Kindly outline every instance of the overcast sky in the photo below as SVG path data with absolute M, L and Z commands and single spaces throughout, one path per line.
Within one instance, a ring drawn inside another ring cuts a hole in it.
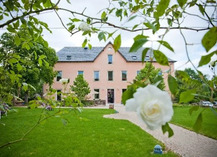
M 58 51 L 64 47 L 69 46 L 81 46 L 84 39 L 80 32 L 72 36 L 65 30 L 63 28 L 60 21 L 53 11 L 49 11 L 51 12 L 45 13 L 40 15 L 40 19 L 45 22 L 47 22 L 52 31 L 52 35 L 46 31 L 44 31 L 44 37 L 48 42 L 50 47 L 51 47 Z M 178 30 L 174 30 L 166 35 L 165 40 L 170 43 L 174 47 L 175 53 L 171 52 L 166 49 L 161 50 L 170 58 L 177 61 L 175 64 L 175 69 L 179 70 L 183 70 L 187 67 L 192 67 L 190 63 L 186 64 L 187 60 L 184 44 L 183 40 Z M 66 0 L 60 2 L 60 7 L 66 7 L 71 10 L 75 10 L 76 11 L 81 12 L 85 9 L 84 13 L 90 16 L 96 17 L 100 17 L 101 13 L 99 11 L 107 7 L 109 3 L 107 0 L 71 0 L 71 5 L 65 2 Z M 184 31 L 187 41 L 190 45 L 188 46 L 189 50 L 189 55 L 193 63 L 197 66 L 199 62 L 201 55 L 206 55 L 205 49 L 202 47 L 201 42 L 202 37 L 206 31 L 201 32 L 189 31 Z M 133 44 L 133 37 L 142 32 L 132 33 L 122 31 L 118 31 L 115 35 L 121 33 L 122 37 L 122 46 L 129 47 Z M 184 24 L 189 26 L 196 27 L 207 27 L 207 24 L 198 19 L 199 18 L 193 17 L 195 18 L 186 18 L 186 22 Z M 90 39 L 92 46 L 105 46 L 109 41 L 113 42 L 113 38 L 105 42 L 99 42 L 97 35 L 93 35 Z M 65 23 L 69 23 L 68 17 L 72 16 L 63 12 L 59 12 L 62 19 Z M 208 67 L 204 66 L 205 67 L 199 68 L 206 74 L 212 74 Z M 145 46 L 151 47 L 151 46 L 155 47 L 158 46 L 154 43 L 149 42 Z M 110 22 L 114 23 L 119 24 L 119 21 L 112 18 Z M 157 39 L 161 32 L 153 36 L 153 39 Z M 193 7 L 190 11 L 199 14 Z M 108 31 L 112 32 L 114 29 L 109 28 L 105 27 Z M 151 35 L 150 30 L 143 33 Z M 6 30 L 0 30 L 0 35 Z M 122 23 L 123 27 L 127 23 Z M 135 22 L 142 22 L 138 20 Z M 213 60 L 217 58 L 214 56 Z

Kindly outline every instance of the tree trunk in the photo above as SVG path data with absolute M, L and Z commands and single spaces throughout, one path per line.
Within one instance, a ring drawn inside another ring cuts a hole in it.
M 27 90 L 25 93 L 25 101 L 24 99 L 25 105 L 28 105 L 28 101 L 29 93 Z

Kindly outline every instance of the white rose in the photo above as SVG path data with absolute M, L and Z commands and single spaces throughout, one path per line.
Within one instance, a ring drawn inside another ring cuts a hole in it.
M 62 84 L 64 84 L 69 83 L 69 79 L 65 78 L 63 78 L 59 80 Z
M 134 92 L 134 98 L 130 99 L 126 101 L 126 110 L 129 111 L 136 111 L 141 120 L 143 120 L 147 125 L 149 129 L 153 130 L 158 128 L 170 121 L 173 115 L 173 111 L 171 98 L 167 92 L 161 90 L 155 86 L 153 85 L 149 85 L 144 88 L 138 88 L 136 92 L 135 94 Z
M 83 22 L 79 25 L 79 29 L 83 31 L 90 31 L 90 27 L 87 23 Z

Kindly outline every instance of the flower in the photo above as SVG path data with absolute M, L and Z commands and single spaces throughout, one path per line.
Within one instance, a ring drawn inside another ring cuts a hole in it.
M 90 31 L 90 27 L 87 23 L 83 22 L 79 25 L 79 29 L 83 31 Z
M 149 85 L 144 88 L 138 88 L 136 92 L 135 94 L 134 92 L 134 98 L 132 98 L 126 101 L 126 110 L 129 111 L 133 111 L 137 112 L 138 115 L 141 120 L 145 122 L 149 129 L 153 130 L 158 128 L 170 121 L 173 115 L 173 111 L 171 98 L 167 92 L 161 90 L 155 86 L 153 85 Z
M 59 80 L 62 84 L 64 84 L 69 83 L 69 79 L 65 78 L 63 78 Z

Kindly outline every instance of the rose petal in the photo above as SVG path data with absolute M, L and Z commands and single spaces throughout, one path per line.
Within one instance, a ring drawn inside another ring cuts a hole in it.
M 135 99 L 133 98 L 129 99 L 126 101 L 126 107 L 125 105 L 126 111 L 137 111 L 138 106 L 139 107 L 136 103 Z

